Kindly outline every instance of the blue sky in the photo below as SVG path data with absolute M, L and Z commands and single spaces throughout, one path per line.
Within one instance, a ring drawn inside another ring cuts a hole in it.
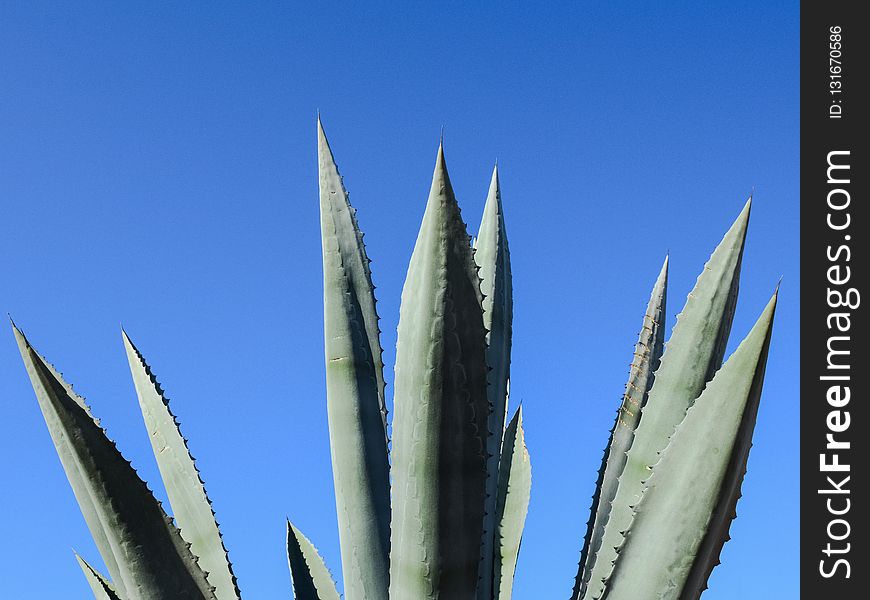
M 336 575 L 340 570 L 324 401 L 315 114 L 319 109 L 373 258 L 387 365 L 393 362 L 401 285 L 423 211 L 442 125 L 451 179 L 472 232 L 477 229 L 493 162 L 498 159 L 513 262 L 515 305 L 512 400 L 522 402 L 533 467 L 532 500 L 518 569 L 516 599 L 565 598 L 570 592 L 600 457 L 623 387 L 648 294 L 666 251 L 671 257 L 668 331 L 704 262 L 754 187 L 755 196 L 731 349 L 759 315 L 780 276 L 784 276 L 764 394 L 738 518 L 704 599 L 798 597 L 798 81 L 798 2 L 658 3 L 505 3 L 353 6 L 324 3 L 0 3 L 0 310 L 11 313 L 33 342 L 76 386 L 159 497 L 163 495 L 127 369 L 120 333 L 122 323 L 163 382 L 207 483 L 243 591 L 249 599 L 290 597 L 282 521 L 287 514 L 316 542 Z M 0 569 L 7 598 L 91 597 L 70 549 L 99 561 L 51 443 L 10 333 L 0 336 L 0 401 L 7 430 L 0 440 L 2 495 Z

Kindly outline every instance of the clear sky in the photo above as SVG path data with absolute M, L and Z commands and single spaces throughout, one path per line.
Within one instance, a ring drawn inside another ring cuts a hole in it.
M 426 199 L 442 125 L 451 179 L 471 230 L 476 232 L 493 164 L 498 159 L 513 262 L 515 302 L 512 406 L 522 400 L 533 469 L 532 497 L 514 592 L 518 600 L 569 597 L 599 461 L 622 392 L 647 297 L 666 252 L 671 256 L 668 331 L 704 262 L 754 188 L 755 194 L 731 349 L 749 329 L 780 278 L 784 277 L 761 408 L 739 515 L 705 600 L 798 597 L 798 2 L 528 3 L 347 4 L 272 2 L 0 2 L 0 305 L 85 396 L 111 435 L 160 497 L 164 496 L 136 402 L 120 335 L 121 322 L 150 362 L 166 390 L 208 486 L 245 597 L 284 599 L 292 594 L 283 546 L 286 514 L 318 545 L 336 576 L 340 569 L 325 412 L 315 114 L 319 109 L 373 258 L 387 365 L 392 365 L 401 288 Z M 9 330 L 0 336 L 0 399 L 5 427 L 0 440 L 0 577 L 6 599 L 90 598 L 70 548 L 101 564 L 54 451 Z

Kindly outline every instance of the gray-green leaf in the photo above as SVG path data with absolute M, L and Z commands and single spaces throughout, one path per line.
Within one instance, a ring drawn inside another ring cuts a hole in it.
M 324 287 L 324 327 L 326 366 L 327 409 L 345 591 L 347 600 L 386 600 L 389 583 L 390 505 L 389 475 L 383 371 L 373 284 L 361 233 L 321 124 L 318 118 L 318 151 Z
M 749 440 L 745 438 L 747 421 L 754 422 L 761 393 L 776 303 L 775 294 L 751 331 L 689 410 L 653 469 L 622 548 L 605 596 L 609 600 L 636 600 L 640 598 L 671 600 L 698 596 L 701 591 L 696 589 L 684 596 L 684 587 L 694 564 L 699 558 L 706 563 L 708 556 L 699 556 L 698 551 L 711 527 L 721 527 L 715 512 L 722 502 L 734 496 L 748 452 Z
M 668 261 L 666 257 L 658 277 L 653 287 L 635 349 L 625 392 L 604 454 L 591 510 L 591 514 L 578 568 L 572 600 L 581 598 L 599 550 L 619 482 L 642 410 L 654 381 L 654 374 L 659 366 L 664 347 Z
M 132 377 L 149 438 L 172 509 L 174 518 L 184 540 L 191 544 L 190 550 L 198 559 L 198 564 L 207 574 L 208 581 L 215 589 L 217 600 L 238 600 L 240 595 L 225 546 L 209 499 L 199 472 L 188 448 L 186 439 L 181 434 L 178 421 L 170 409 L 169 402 L 154 374 L 142 355 L 122 329 L 122 335 Z
M 595 563 L 588 578 L 588 586 L 583 597 L 587 599 L 600 599 L 626 530 L 631 526 L 633 508 L 639 503 L 644 481 L 649 477 L 649 471 L 687 411 L 721 363 L 736 305 L 740 267 L 751 205 L 750 199 L 705 266 L 677 320 L 663 356 L 626 461 Z
M 56 446 L 75 466 L 75 476 L 92 499 L 93 509 L 102 524 L 106 539 L 117 562 L 125 597 L 129 600 L 157 600 L 167 598 L 183 600 L 216 600 L 204 574 L 176 528 L 143 482 L 88 412 L 69 392 L 70 386 L 61 380 L 55 370 L 50 368 L 33 349 L 20 330 L 14 328 L 20 351 L 42 412 L 53 438 L 66 440 L 64 447 Z M 70 479 L 70 472 L 65 461 L 64 466 Z
M 340 596 L 337 591 L 334 580 L 320 554 L 311 542 L 288 519 L 287 526 L 287 551 L 295 600 L 339 600 Z
M 475 260 L 480 269 L 481 289 L 483 296 L 483 312 L 484 326 L 487 331 L 487 363 L 490 369 L 487 390 L 491 409 L 489 417 L 487 447 L 487 499 L 480 571 L 480 586 L 478 600 L 487 599 L 493 597 L 493 584 L 495 549 L 495 516 L 499 474 L 499 460 L 502 453 L 502 438 L 504 431 L 507 411 L 512 331 L 512 287 L 510 257 L 502 207 L 497 165 L 493 171 L 482 220 L 475 244 Z
M 502 457 L 500 463 L 499 483 L 497 495 L 496 530 L 497 550 L 495 554 L 495 576 L 494 581 L 495 597 L 499 600 L 510 600 L 516 567 L 525 521 L 527 515 L 531 489 L 531 471 L 530 458 L 525 442 L 522 421 L 522 408 L 520 405 L 505 432 Z
M 81 470 L 72 445 L 55 419 L 52 412 L 43 412 L 50 435 L 92 537 L 99 552 L 119 593 L 123 593 L 124 587 L 121 571 L 93 500 L 88 490 L 88 475 Z M 73 390 L 73 386 L 66 382 L 58 371 L 43 357 L 30 348 L 56 381 L 60 382 L 69 398 L 74 402 L 93 420 L 95 425 L 99 428 L 99 421 L 95 420 L 84 399 Z M 13 330 L 20 348 L 24 337 L 12 322 Z
M 475 598 L 482 536 L 486 471 L 485 447 L 488 416 L 486 346 L 478 275 L 469 240 L 448 176 L 440 146 L 427 205 L 403 289 L 397 344 L 393 455 L 393 501 L 390 565 L 390 600 L 419 600 L 441 598 L 468 600 Z
M 108 580 L 81 557 L 77 554 L 75 554 L 78 563 L 92 591 L 96 600 L 121 600 Z

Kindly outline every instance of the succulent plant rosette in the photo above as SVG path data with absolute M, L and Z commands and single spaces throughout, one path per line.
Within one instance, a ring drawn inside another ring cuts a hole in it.
M 493 171 L 480 228 L 473 243 L 461 216 L 440 145 L 425 211 L 403 287 L 396 350 L 392 420 L 389 429 L 379 323 L 370 265 L 357 219 L 319 119 L 317 124 L 324 301 L 326 400 L 338 524 L 344 597 L 349 600 L 510 600 L 531 489 L 531 467 L 523 429 L 522 407 L 508 411 L 513 308 L 510 258 L 497 168 Z M 655 281 L 632 359 L 628 380 L 603 456 L 571 600 L 690 600 L 701 596 L 726 540 L 740 494 L 760 400 L 776 302 L 776 291 L 749 333 L 723 364 L 737 298 L 751 199 L 706 262 L 665 344 L 667 257 Z M 97 600 L 240 600 L 241 594 L 203 482 L 162 389 L 148 363 L 124 331 L 122 335 L 139 403 L 172 511 L 165 509 L 108 437 L 83 399 L 13 324 L 18 345 L 52 439 L 107 573 L 76 557 Z M 300 600 L 337 600 L 338 585 L 313 544 L 293 523 L 287 522 L 287 552 L 295 597 Z

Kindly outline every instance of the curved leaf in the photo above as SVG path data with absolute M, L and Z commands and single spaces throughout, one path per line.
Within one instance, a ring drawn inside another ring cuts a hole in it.
M 377 314 L 369 264 L 358 225 L 319 119 L 318 120 L 318 146 L 321 226 L 324 282 L 324 330 L 326 362 L 327 408 L 345 591 L 348 600 L 386 600 L 389 584 L 390 502 L 389 475 L 383 371 Z
M 654 381 L 654 373 L 659 367 L 664 345 L 668 264 L 670 260 L 666 257 L 651 294 L 645 314 L 642 328 L 635 349 L 625 392 L 605 451 L 592 505 L 590 518 L 572 595 L 573 600 L 581 598 L 599 550 L 619 482 L 642 410 Z
M 747 465 L 760 402 L 765 364 L 764 359 L 756 373 L 739 428 L 721 489 L 718 502 L 711 516 L 704 539 L 699 548 L 691 571 L 688 577 L 681 596 L 680 600 L 697 600 L 707 587 L 707 582 L 712 571 L 719 563 L 721 551 L 729 537 L 730 524 L 736 516 L 736 505 L 741 496 L 742 482 L 747 471 Z M 769 347 L 771 334 L 769 330 L 763 353 L 765 361 Z M 778 288 L 773 300 L 775 304 L 778 293 Z
M 174 518 L 184 540 L 191 544 L 190 550 L 198 559 L 199 566 L 206 572 L 209 583 L 215 587 L 215 595 L 218 600 L 238 600 L 240 595 L 225 546 L 209 499 L 199 472 L 187 446 L 187 442 L 181 434 L 178 421 L 170 409 L 169 402 L 151 369 L 123 329 L 122 335 L 129 364 L 139 403 L 151 444 L 172 509 Z
M 176 528 L 143 482 L 86 410 L 68 392 L 69 388 L 32 348 L 22 333 L 15 327 L 15 333 L 23 359 L 45 420 L 52 434 L 67 440 L 67 446 L 60 448 L 76 466 L 82 485 L 92 499 L 94 508 L 118 565 L 126 596 L 130 600 L 155 600 L 166 598 L 185 600 L 216 600 L 204 574 Z
M 336 589 L 335 583 L 322 558 L 312 543 L 288 520 L 287 525 L 287 550 L 295 600 L 339 600 L 339 595 Z
M 600 598 L 613 567 L 618 548 L 631 524 L 633 509 L 638 503 L 651 466 L 657 462 L 660 453 L 689 408 L 720 365 L 730 329 L 739 286 L 739 273 L 751 205 L 751 198 L 705 265 L 676 322 L 658 370 L 626 461 L 595 563 L 588 578 L 588 586 L 583 597 L 589 599 Z
M 88 490 L 88 477 L 81 471 L 72 445 L 51 411 L 42 410 L 48 429 L 63 467 L 95 544 L 107 568 L 116 588 L 120 593 L 124 592 L 123 579 L 111 545 L 105 531 L 95 504 Z M 73 390 L 73 386 L 64 381 L 60 373 L 43 357 L 30 348 L 56 381 L 60 383 L 71 400 L 99 427 L 99 422 L 93 416 L 84 399 Z M 26 344 L 25 338 L 13 321 L 12 326 L 19 348 L 23 352 L 22 343 Z
M 525 520 L 527 515 L 531 489 L 531 471 L 530 458 L 525 442 L 522 424 L 522 407 L 520 406 L 507 427 L 504 438 L 503 453 L 500 466 L 497 506 L 497 526 L 496 530 L 497 550 L 495 554 L 495 577 L 494 581 L 495 597 L 499 600 L 511 600 L 512 588 Z
M 698 551 L 711 527 L 720 529 L 722 516 L 714 514 L 723 501 L 734 497 L 734 488 L 741 476 L 749 444 L 739 436 L 746 433 L 746 424 L 753 421 L 761 394 L 776 302 L 775 294 L 750 332 L 687 413 L 652 471 L 622 548 L 605 596 L 609 600 L 635 600 L 642 598 L 673 600 L 684 599 L 683 590 L 694 564 L 701 558 L 705 569 L 709 556 L 699 556 Z M 742 470 L 734 472 L 735 450 Z

